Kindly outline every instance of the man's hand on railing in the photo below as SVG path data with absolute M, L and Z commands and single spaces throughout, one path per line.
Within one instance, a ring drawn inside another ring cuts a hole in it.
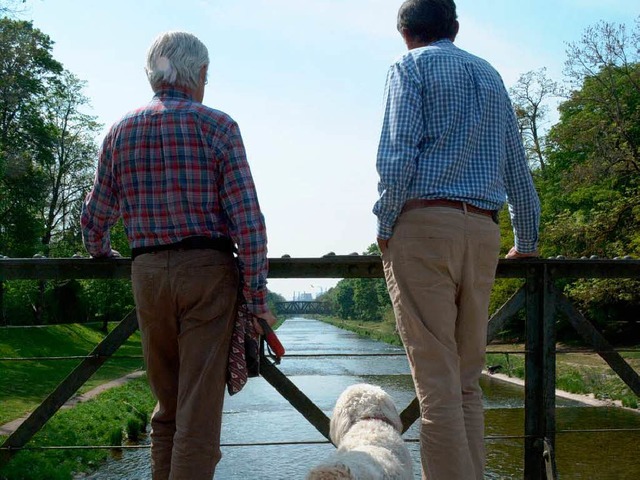
M 109 253 L 103 255 L 97 256 L 93 256 L 92 254 L 91 258 L 122 258 L 122 256 L 117 250 L 111 249 Z M 76 257 L 75 254 L 74 257 Z
M 508 259 L 534 258 L 539 256 L 539 253 L 537 251 L 529 253 L 521 253 L 516 250 L 515 246 L 510 249 L 510 251 L 506 254 L 505 258 Z

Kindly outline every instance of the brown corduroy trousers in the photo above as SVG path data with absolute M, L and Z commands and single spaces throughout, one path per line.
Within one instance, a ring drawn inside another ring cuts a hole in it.
M 228 354 L 234 318 L 238 285 L 238 270 L 232 254 L 211 250 L 175 250 L 139 255 L 132 263 L 132 284 L 149 384 L 158 401 L 151 420 L 151 441 L 152 479 L 157 480 L 210 480 L 220 459 L 220 433 Z
M 480 480 L 484 478 L 485 455 L 484 442 L 484 415 L 479 380 L 485 361 L 485 354 L 489 299 L 499 256 L 500 238 L 499 228 L 489 217 L 450 208 L 430 207 L 408 211 L 399 217 L 383 259 L 385 275 L 399 331 L 406 350 L 421 410 L 421 448 L 422 478 L 426 480 Z

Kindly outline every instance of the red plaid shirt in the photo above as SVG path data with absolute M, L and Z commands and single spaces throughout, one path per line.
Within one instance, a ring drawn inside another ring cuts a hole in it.
M 238 126 L 228 115 L 195 102 L 183 91 L 176 89 L 164 89 L 157 92 L 150 104 L 128 114 L 111 128 L 103 143 L 93 188 L 83 203 L 81 219 L 84 245 L 94 258 L 111 254 L 109 231 L 121 215 L 131 248 L 171 244 L 191 236 L 230 237 L 237 246 L 244 277 L 244 293 L 250 309 L 256 314 L 266 311 L 267 242 L 265 226 Z

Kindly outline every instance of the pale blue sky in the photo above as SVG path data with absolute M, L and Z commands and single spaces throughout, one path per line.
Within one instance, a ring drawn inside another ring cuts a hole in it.
M 105 2 L 91 0 L 28 0 L 22 18 L 30 19 L 55 42 L 53 54 L 66 68 L 88 83 L 86 92 L 100 121 L 107 127 L 127 111 L 148 101 L 152 95 L 143 70 L 146 50 L 158 32 L 181 29 L 194 33 L 208 46 L 211 63 L 204 103 L 229 113 L 240 125 L 268 228 L 269 256 L 318 257 L 332 251 L 339 255 L 362 251 L 375 241 L 375 218 L 370 210 L 377 197 L 375 159 L 382 109 L 382 97 L 387 67 L 405 48 L 395 28 L 396 12 L 402 0 L 112 0 Z M 458 14 L 461 26 L 456 45 L 491 61 L 510 88 L 522 73 L 546 66 L 553 79 L 561 80 L 566 43 L 579 40 L 585 28 L 601 20 L 631 25 L 640 12 L 639 0 L 457 0 Z M 290 298 L 295 290 L 317 293 L 320 288 L 335 284 L 335 280 L 273 280 L 269 288 Z

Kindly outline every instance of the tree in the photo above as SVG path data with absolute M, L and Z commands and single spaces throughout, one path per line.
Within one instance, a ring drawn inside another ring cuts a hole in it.
M 384 279 L 353 278 L 340 280 L 335 287 L 331 289 L 319 298 L 325 301 L 330 301 L 333 305 L 334 309 L 341 318 L 348 319 L 357 319 L 365 321 L 378 321 L 382 319 L 385 310 L 390 309 L 391 303 Z M 380 254 L 377 244 L 371 244 L 363 254 L 368 255 Z
M 548 101 L 561 95 L 559 84 L 548 77 L 545 68 L 534 71 L 530 71 L 520 76 L 517 82 L 510 90 L 510 95 L 512 99 L 529 162 L 532 169 L 538 167 L 544 172 L 545 164 L 544 152 L 546 147 L 545 136 L 543 132 L 549 108 Z
M 574 126 L 582 129 L 571 135 L 571 148 L 578 149 L 584 144 L 585 136 L 592 137 L 586 141 L 593 156 L 601 157 L 605 171 L 615 169 L 619 172 L 628 171 L 636 174 L 640 173 L 640 110 L 639 106 L 640 90 L 640 52 L 636 42 L 640 40 L 640 16 L 634 31 L 630 37 L 625 25 L 616 25 L 603 22 L 587 29 L 580 42 L 569 45 L 565 72 L 577 87 L 564 108 L 565 115 L 573 120 Z M 586 108 L 583 113 L 576 110 L 582 107 Z
M 97 146 L 95 142 L 95 136 L 100 126 L 96 121 L 96 117 L 81 112 L 81 108 L 90 106 L 87 97 L 82 93 L 85 83 L 66 70 L 57 81 L 52 82 L 49 93 L 44 103 L 45 117 L 52 144 L 50 155 L 43 156 L 43 169 L 47 184 L 47 200 L 42 213 L 44 224 L 42 240 L 47 256 L 52 238 L 57 235 L 58 239 L 64 239 L 69 227 L 74 225 L 79 211 L 78 207 L 84 198 L 91 183 L 97 154 Z
M 636 258 L 640 255 L 640 51 L 637 47 L 640 36 L 640 16 L 631 35 L 625 26 L 601 22 L 586 30 L 580 41 L 568 45 L 566 70 L 572 90 L 567 100 L 559 106 L 560 120 L 549 132 L 548 163 L 544 176 L 538 184 L 543 206 L 543 238 L 547 252 L 575 257 L 595 255 L 612 258 L 630 255 Z M 595 321 L 634 319 L 640 309 L 640 282 L 599 279 L 577 281 L 566 285 L 565 290 Z
M 0 3 L 0 16 L 10 16 L 21 11 L 20 7 L 16 4 L 22 4 L 26 3 L 26 0 L 2 0 Z
M 49 83 L 61 73 L 62 67 L 51 55 L 52 43 L 48 36 L 33 27 L 32 23 L 2 18 L 0 22 L 0 117 L 0 253 L 12 256 L 32 255 L 37 247 L 41 222 L 39 217 L 45 197 L 45 179 L 40 166 L 50 151 L 51 139 L 44 121 L 41 108 Z
M 355 317 L 354 289 L 352 283 L 352 279 L 344 279 L 339 281 L 337 285 L 332 289 L 336 304 L 335 306 L 338 316 L 345 319 L 350 319 Z
M 560 120 L 550 131 L 550 171 L 542 186 L 545 197 L 544 205 L 546 233 L 553 242 L 564 247 L 568 254 L 612 256 L 640 253 L 640 122 L 640 52 L 631 45 L 631 39 L 640 37 L 640 22 L 632 38 L 628 36 L 624 27 L 601 23 L 587 30 L 580 43 L 569 45 L 567 71 L 575 87 L 568 99 L 559 106 Z
M 272 312 L 276 312 L 277 311 L 276 306 L 276 304 L 282 302 L 286 302 L 286 301 L 285 297 L 275 292 L 268 290 L 267 293 L 267 304 Z

